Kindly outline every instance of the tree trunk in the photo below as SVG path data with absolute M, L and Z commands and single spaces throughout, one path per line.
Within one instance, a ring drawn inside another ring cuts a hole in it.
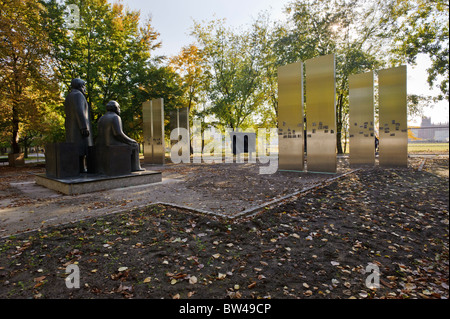
M 337 146 L 337 150 L 338 154 L 343 154 L 342 143 L 342 126 L 343 128 L 342 121 L 342 111 L 343 105 L 342 107 L 343 100 L 343 96 L 344 95 L 340 94 L 338 99 L 337 108 L 337 123 L 336 132 Z
M 14 100 L 13 104 L 12 115 L 12 136 L 11 143 L 12 153 L 16 154 L 20 153 L 19 140 L 19 123 L 20 121 L 16 103 Z

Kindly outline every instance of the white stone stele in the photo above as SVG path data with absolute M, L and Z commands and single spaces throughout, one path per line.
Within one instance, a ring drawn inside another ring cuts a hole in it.
M 143 171 L 141 172 L 134 172 L 128 175 L 114 176 L 89 175 L 72 178 L 68 178 L 60 179 L 47 177 L 45 174 L 39 174 L 35 175 L 35 180 L 37 184 L 62 193 L 66 195 L 82 194 L 105 190 L 157 183 L 162 182 L 162 176 L 161 172 L 151 171 Z

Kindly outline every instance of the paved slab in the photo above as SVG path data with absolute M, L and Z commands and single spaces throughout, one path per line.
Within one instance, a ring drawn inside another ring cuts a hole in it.
M 34 174 L 45 172 L 43 167 L 30 168 L 24 171 L 0 171 L 0 237 L 20 232 L 102 215 L 149 205 L 156 203 L 164 203 L 209 214 L 214 214 L 230 218 L 249 213 L 266 205 L 274 204 L 293 194 L 298 193 L 352 171 L 348 166 L 348 158 L 340 157 L 338 163 L 338 174 L 323 174 L 284 172 L 278 172 L 272 175 L 259 175 L 259 164 L 169 164 L 164 166 L 144 165 L 147 170 L 162 172 L 162 182 L 153 184 L 129 187 L 78 195 L 65 195 L 38 185 L 34 181 Z M 411 157 L 409 166 L 418 168 L 423 161 L 422 157 Z

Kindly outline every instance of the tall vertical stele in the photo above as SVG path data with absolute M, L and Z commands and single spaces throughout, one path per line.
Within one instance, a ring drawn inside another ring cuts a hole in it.
M 278 68 L 278 125 L 279 147 L 279 170 L 287 170 L 304 171 L 304 133 L 303 110 L 303 66 L 302 61 L 284 66 Z
M 143 103 L 143 124 L 144 146 L 144 163 L 149 164 L 164 164 L 165 160 L 165 152 L 164 129 L 164 102 L 162 98 L 158 99 L 155 99 L 151 101 L 147 101 Z
M 182 108 L 178 108 L 173 110 L 170 114 L 170 127 L 171 133 L 173 130 L 177 130 L 177 136 L 182 135 L 179 131 L 180 127 L 186 129 L 189 133 L 189 109 L 188 107 L 184 107 Z M 178 142 L 178 138 L 176 141 L 170 141 L 174 143 Z
M 407 150 L 408 137 L 407 128 L 407 67 L 404 65 L 399 67 L 381 70 L 378 72 L 379 94 L 379 135 L 380 139 L 379 150 L 379 165 L 385 167 L 407 167 L 407 161 L 408 157 Z
M 372 71 L 367 73 L 351 75 L 349 77 L 349 133 L 350 149 L 349 156 L 351 165 L 375 165 L 375 143 L 374 120 L 374 76 Z
M 306 100 L 307 134 L 307 170 L 314 172 L 325 172 L 336 173 L 337 168 L 336 143 L 336 99 L 335 76 L 335 56 L 332 54 L 310 59 L 305 62 L 306 72 Z

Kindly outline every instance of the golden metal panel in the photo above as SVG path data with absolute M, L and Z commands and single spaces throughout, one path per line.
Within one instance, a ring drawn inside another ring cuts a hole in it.
M 337 168 L 336 145 L 336 105 L 335 72 L 335 57 L 332 53 L 331 55 L 322 56 L 312 59 L 306 61 L 306 104 L 307 126 L 307 171 L 328 172 L 335 173 Z
M 279 147 L 279 169 L 284 170 L 295 170 L 304 171 L 304 132 L 303 109 L 303 64 L 299 62 L 284 66 L 278 68 L 278 125 Z
M 367 73 L 352 75 L 349 76 L 349 131 L 350 151 L 349 155 L 351 165 L 375 165 L 375 143 L 374 120 L 374 76 L 372 71 Z
M 189 132 L 189 111 L 188 107 L 183 107 L 185 108 L 178 109 L 178 122 L 179 128 L 184 128 L 188 130 Z
M 152 163 L 154 164 L 164 164 L 165 158 L 165 151 L 164 128 L 164 102 L 162 98 L 152 100 L 152 134 L 153 132 L 152 139 L 153 152 Z
M 175 109 L 170 112 L 170 120 L 169 125 L 170 131 L 176 130 L 177 136 L 180 136 L 181 134 L 179 130 L 180 128 L 184 128 L 185 129 L 189 132 L 189 118 L 188 109 L 189 108 L 185 107 L 183 108 L 179 108 Z M 171 140 L 171 144 L 175 144 L 180 140 L 178 139 L 176 140 Z
M 164 110 L 163 99 L 154 99 L 156 100 L 148 101 L 143 103 L 143 125 L 144 147 L 144 163 L 151 164 L 164 164 L 165 156 L 164 126 Z
M 407 167 L 407 144 L 408 140 L 407 127 L 407 69 L 405 65 L 400 67 L 380 70 L 378 75 L 379 89 L 379 137 L 380 141 L 379 148 L 379 160 L 380 166 L 389 167 Z
M 150 101 L 145 101 L 142 106 L 143 126 L 144 151 L 144 163 L 151 163 L 152 161 L 152 156 L 153 152 L 152 145 L 152 102 Z

